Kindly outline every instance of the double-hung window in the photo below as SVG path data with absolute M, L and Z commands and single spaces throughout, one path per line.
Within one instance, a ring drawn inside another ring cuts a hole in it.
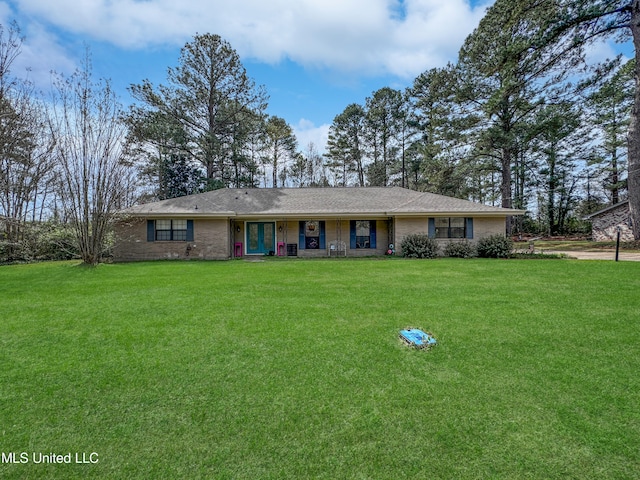
M 147 241 L 193 241 L 193 220 L 179 219 L 159 219 L 155 220 L 148 220 L 147 227 Z
M 350 223 L 350 249 L 376 249 L 376 220 L 352 220 Z
M 431 238 L 444 239 L 473 239 L 473 218 L 455 217 L 437 217 L 429 219 L 429 235 Z
M 325 221 L 301 221 L 299 224 L 299 249 L 317 250 L 326 248 L 326 242 Z

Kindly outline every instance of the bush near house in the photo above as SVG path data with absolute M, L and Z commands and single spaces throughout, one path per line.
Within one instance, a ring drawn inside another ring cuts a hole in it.
M 476 256 L 476 248 L 468 241 L 465 240 L 460 242 L 451 242 L 446 245 L 444 251 L 445 256 L 457 258 L 470 258 Z
M 77 242 L 72 229 L 69 225 L 54 221 L 28 222 L 22 224 L 20 233 L 17 238 L 11 238 L 5 233 L 0 233 L 0 264 L 7 263 L 16 263 L 53 260 L 66 260 L 77 258 L 78 252 Z
M 498 234 L 480 239 L 477 244 L 477 252 L 479 257 L 490 258 L 508 258 L 513 250 L 513 241 L 503 235 Z
M 412 234 L 405 237 L 401 244 L 402 256 L 409 258 L 434 258 L 437 256 L 439 247 L 436 241 L 428 236 L 427 234 Z

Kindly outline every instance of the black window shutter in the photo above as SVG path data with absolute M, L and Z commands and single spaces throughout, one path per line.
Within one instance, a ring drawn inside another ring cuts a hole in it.
M 320 221 L 319 224 L 320 231 L 319 234 L 319 248 L 322 249 L 326 249 L 326 236 L 325 221 Z
M 371 222 L 370 220 L 370 248 L 375 250 L 376 246 L 376 228 L 377 222 L 376 220 L 372 220 Z
M 186 241 L 191 242 L 195 241 L 194 240 L 194 221 L 192 220 L 187 220 L 187 224 Z
M 305 221 L 300 221 L 299 224 L 299 244 L 298 248 L 301 250 L 305 249 Z
M 435 218 L 429 218 L 428 221 L 428 237 L 431 238 L 435 238 L 436 234 L 435 222 Z
M 350 224 L 350 247 L 351 249 L 355 249 L 357 248 L 356 241 L 356 221 L 351 219 Z
M 155 221 L 153 220 L 147 220 L 147 242 L 151 242 L 155 241 Z

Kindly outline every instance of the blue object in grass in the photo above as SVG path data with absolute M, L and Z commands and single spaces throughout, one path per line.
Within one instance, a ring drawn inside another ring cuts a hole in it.
M 419 329 L 408 329 L 404 330 L 401 330 L 400 333 L 401 338 L 409 344 L 414 345 L 418 347 L 423 347 L 435 345 L 437 343 L 435 338 L 429 334 L 424 332 Z

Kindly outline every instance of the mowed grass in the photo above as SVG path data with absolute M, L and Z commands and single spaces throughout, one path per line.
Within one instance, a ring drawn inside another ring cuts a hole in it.
M 0 463 L 0 478 L 222 479 L 583 478 L 639 478 L 640 465 L 640 262 L 493 260 L 271 260 L 263 262 L 155 262 L 85 268 L 69 262 L 0 267 L 0 452 L 28 453 L 28 464 Z M 432 331 L 440 344 L 429 352 L 403 347 L 398 331 L 410 325 Z M 95 464 L 33 464 L 32 453 L 98 453 Z

